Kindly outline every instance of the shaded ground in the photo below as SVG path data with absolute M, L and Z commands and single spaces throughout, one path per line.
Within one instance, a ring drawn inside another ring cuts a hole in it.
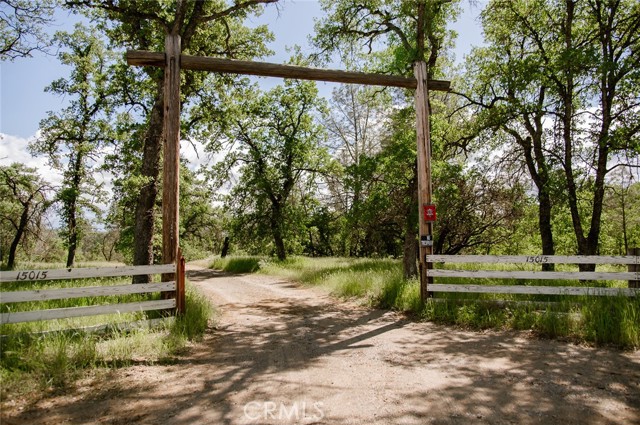
M 414 323 L 393 312 L 366 309 L 355 304 L 339 302 L 316 289 L 303 288 L 276 278 L 256 275 L 229 276 L 206 270 L 191 270 L 190 279 L 222 310 L 216 327 L 174 366 L 134 366 L 111 372 L 106 379 L 87 380 L 70 394 L 37 400 L 22 409 L 5 405 L 1 424 L 48 424 L 79 423 L 118 424 L 373 424 L 640 424 L 640 352 L 629 353 L 571 345 L 563 342 L 527 338 L 526 334 L 503 332 L 473 333 L 427 323 Z

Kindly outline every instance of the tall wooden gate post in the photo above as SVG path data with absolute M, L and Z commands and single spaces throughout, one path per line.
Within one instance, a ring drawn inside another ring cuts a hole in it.
M 428 94 L 426 63 L 423 61 L 419 61 L 414 64 L 414 74 L 417 81 L 417 87 L 415 93 L 416 125 L 417 135 L 418 194 L 419 220 L 419 230 L 420 244 L 419 248 L 420 292 L 422 302 L 426 301 L 428 294 L 428 285 L 429 281 L 428 270 L 432 265 L 426 262 L 426 256 L 433 254 L 433 225 L 431 221 L 427 222 L 422 215 L 423 205 L 432 203 L 431 166 L 431 154 Z
M 180 148 L 180 67 L 181 37 L 176 34 L 168 34 L 165 39 L 165 65 L 164 88 L 164 114 L 163 173 L 162 218 L 163 237 L 162 246 L 162 258 L 164 264 L 171 264 L 176 262 L 178 256 L 179 238 L 179 170 L 180 164 L 179 160 Z M 162 275 L 162 281 L 173 281 L 177 276 L 170 274 Z

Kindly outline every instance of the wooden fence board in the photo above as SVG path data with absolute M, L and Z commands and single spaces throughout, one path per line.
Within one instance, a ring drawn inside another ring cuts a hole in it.
M 168 291 L 174 291 L 176 288 L 176 282 L 162 282 L 164 283 L 140 284 L 134 284 L 110 286 L 100 286 L 69 288 L 65 288 L 46 290 L 37 290 L 6 292 L 0 292 L 0 303 L 10 303 L 34 301 L 39 301 L 76 298 L 102 296 L 137 294 Z
M 67 334 L 72 335 L 79 332 L 90 333 L 103 333 L 111 330 L 124 331 L 128 331 L 142 329 L 152 329 L 171 322 L 170 321 L 175 319 L 173 316 L 150 319 L 145 319 L 132 322 L 110 323 L 86 326 L 77 328 L 72 328 L 58 329 L 34 332 L 23 332 L 13 333 L 9 335 L 5 334 L 0 334 L 0 344 L 2 344 L 6 339 L 15 337 L 19 335 L 27 335 L 42 336 L 58 334 Z
M 116 304 L 96 306 L 67 308 L 7 313 L 0 314 L 0 324 L 4 324 L 44 320 L 60 319 L 73 317 L 90 316 L 109 314 L 126 313 L 140 311 L 158 310 L 176 308 L 176 299 L 162 300 L 138 302 L 134 303 Z
M 33 281 L 40 281 L 105 277 L 131 276 L 149 274 L 175 273 L 176 264 L 165 264 L 163 265 L 137 266 L 129 266 L 106 268 L 78 268 L 62 269 L 40 270 L 8 271 L 0 273 L 0 282 Z
M 475 271 L 467 270 L 454 270 L 430 269 L 427 274 L 431 277 L 460 278 L 474 278 L 481 279 L 486 278 L 509 279 L 559 280 L 633 280 L 638 278 L 638 273 L 622 272 L 553 272 L 531 271 L 501 271 L 479 270 Z
M 602 296 L 640 296 L 640 290 L 627 288 L 605 288 L 583 287 L 564 287 L 542 286 L 508 286 L 486 285 L 442 284 L 431 284 L 428 288 L 430 292 L 444 292 L 487 293 L 499 293 L 541 295 L 579 295 Z
M 640 256 L 549 256 L 537 255 L 533 256 L 489 255 L 428 255 L 427 262 L 439 263 L 443 262 L 448 263 L 503 263 L 556 264 L 618 264 L 622 265 L 635 264 L 640 264 Z

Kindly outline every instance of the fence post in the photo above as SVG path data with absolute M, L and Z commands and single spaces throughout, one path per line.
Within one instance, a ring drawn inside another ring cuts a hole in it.
M 164 109 L 164 118 L 163 163 L 162 214 L 162 261 L 166 264 L 177 263 L 179 256 L 179 188 L 180 148 L 180 68 L 181 40 L 178 34 L 168 34 L 165 39 L 165 50 Z M 178 280 L 172 275 L 163 275 L 163 281 Z
M 185 280 L 185 260 L 182 254 L 181 249 L 179 249 L 178 254 L 176 261 L 176 272 L 175 276 L 176 286 L 176 290 L 175 294 L 176 300 L 176 315 L 184 315 L 186 308 Z
M 635 272 L 637 277 L 640 270 L 640 259 L 639 261 L 640 253 L 640 248 L 629 248 L 627 254 L 627 255 L 635 257 L 635 264 L 628 264 L 628 272 Z M 628 288 L 640 288 L 640 280 L 628 280 Z
M 418 207 L 420 251 L 419 265 L 421 302 L 425 302 L 429 295 L 428 286 L 432 281 L 428 274 L 428 269 L 432 269 L 432 263 L 426 262 L 426 257 L 433 254 L 433 221 L 427 221 L 423 213 L 424 206 L 432 204 L 431 157 L 431 149 L 427 76 L 426 63 L 422 61 L 414 63 L 414 73 L 417 83 L 415 94 L 417 149 L 418 187 Z

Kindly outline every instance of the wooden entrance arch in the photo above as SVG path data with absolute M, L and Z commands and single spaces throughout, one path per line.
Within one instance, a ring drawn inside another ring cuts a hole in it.
M 426 63 L 423 61 L 414 63 L 414 78 L 407 77 L 323 69 L 267 63 L 182 55 L 180 48 L 180 36 L 176 34 L 166 35 L 164 53 L 132 50 L 128 51 L 126 57 L 129 65 L 138 66 L 153 66 L 165 68 L 164 92 L 163 195 L 162 207 L 163 233 L 163 262 L 167 264 L 175 263 L 179 247 L 179 180 L 180 120 L 180 69 L 214 72 L 358 84 L 398 87 L 415 89 L 418 171 L 419 233 L 421 239 L 419 260 L 420 268 L 421 298 L 424 302 L 428 295 L 428 278 L 427 270 L 432 267 L 426 260 L 426 256 L 433 254 L 432 245 L 421 242 L 433 239 L 433 222 L 422 217 L 423 205 L 432 204 L 431 173 L 431 155 L 428 98 L 428 90 L 449 91 L 450 81 L 427 80 Z M 162 280 L 172 280 L 173 276 L 167 276 Z

